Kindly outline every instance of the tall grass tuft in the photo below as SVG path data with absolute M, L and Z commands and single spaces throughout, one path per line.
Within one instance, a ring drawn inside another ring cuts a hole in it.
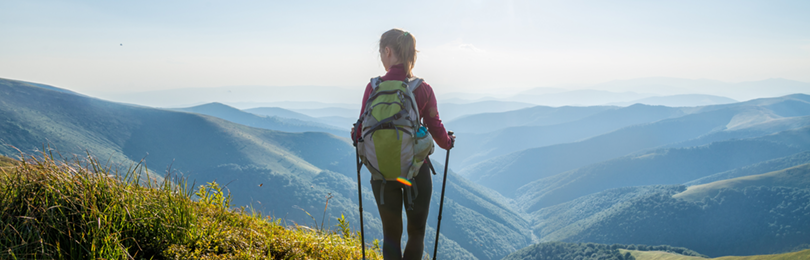
M 182 179 L 165 176 L 160 183 L 145 175 L 146 170 L 138 165 L 121 174 L 114 172 L 89 156 L 68 161 L 54 158 L 50 153 L 40 156 L 21 156 L 21 160 L 12 162 L 13 166 L 0 167 L 0 259 L 357 259 L 361 259 L 359 235 L 347 230 L 348 224 L 341 225 L 339 232 L 282 226 L 280 220 L 267 217 L 244 207 L 232 209 L 229 197 L 216 182 L 201 186 L 194 193 Z M 381 259 L 379 249 L 366 251 L 370 259 Z M 192 200 L 192 192 L 197 200 Z

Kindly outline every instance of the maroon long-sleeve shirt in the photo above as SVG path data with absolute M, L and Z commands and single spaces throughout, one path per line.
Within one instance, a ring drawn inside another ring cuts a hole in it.
M 427 127 L 434 140 L 438 146 L 444 149 L 449 149 L 452 145 L 452 141 L 441 121 L 437 108 L 437 104 L 433 90 L 431 86 L 423 81 L 419 87 L 413 92 L 417 104 L 422 121 Z M 391 67 L 385 75 L 381 77 L 383 81 L 392 80 L 397 80 L 404 81 L 408 78 L 403 64 L 398 64 Z M 365 111 L 365 105 L 372 91 L 371 85 L 369 81 L 364 93 L 360 115 Z M 363 129 L 361 124 L 357 129 Z

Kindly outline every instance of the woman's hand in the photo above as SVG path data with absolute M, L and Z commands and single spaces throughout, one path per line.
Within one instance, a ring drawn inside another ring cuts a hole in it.
M 453 148 L 454 146 L 455 141 L 456 137 L 457 136 L 455 136 L 453 131 L 448 131 L 448 135 L 451 139 L 451 144 L 450 148 Z

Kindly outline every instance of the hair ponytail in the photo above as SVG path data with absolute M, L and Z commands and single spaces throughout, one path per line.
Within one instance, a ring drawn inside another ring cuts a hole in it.
M 415 65 L 416 59 L 416 53 L 418 52 L 415 47 L 415 37 L 410 33 L 401 29 L 394 28 L 388 31 L 383 34 L 380 39 L 380 50 L 382 51 L 385 47 L 389 47 L 399 61 L 403 63 L 405 67 L 407 77 L 413 77 L 412 70 Z

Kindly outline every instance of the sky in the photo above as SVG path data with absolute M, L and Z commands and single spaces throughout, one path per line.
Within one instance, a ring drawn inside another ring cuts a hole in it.
M 650 77 L 668 77 L 738 82 L 780 78 L 810 83 L 810 1 L 483 1 L 101 1 L 30 1 L 0 0 L 0 77 L 48 84 L 87 94 L 137 92 L 184 88 L 208 88 L 228 86 L 334 86 L 361 90 L 371 77 L 384 74 L 377 47 L 380 35 L 390 28 L 403 28 L 416 36 L 419 55 L 414 72 L 432 85 L 437 93 L 460 92 L 490 93 L 516 91 L 539 87 L 572 87 L 617 80 Z

